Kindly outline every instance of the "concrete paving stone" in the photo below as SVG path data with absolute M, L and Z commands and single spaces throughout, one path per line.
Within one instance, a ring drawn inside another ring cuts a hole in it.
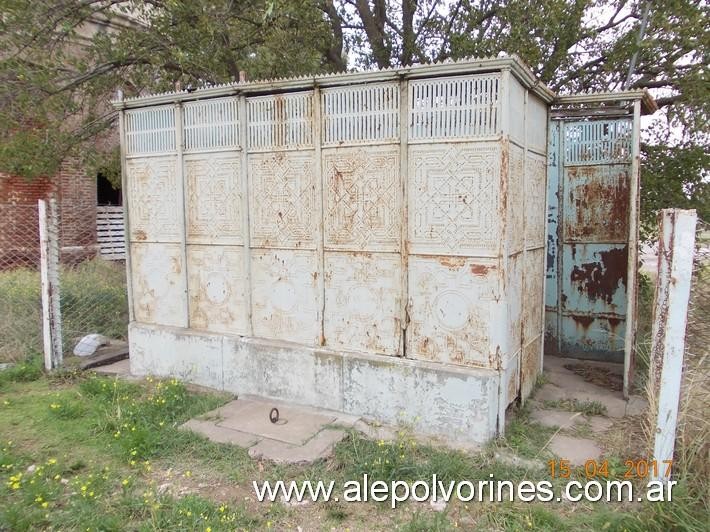
M 600 433 L 605 432 L 611 428 L 614 422 L 613 420 L 607 417 L 599 416 L 589 416 L 587 419 L 591 430 L 595 433 Z
M 325 425 L 335 422 L 335 416 L 311 413 L 296 407 L 278 406 L 280 423 L 272 423 L 269 417 L 270 411 L 275 406 L 266 401 L 260 402 L 241 399 L 231 402 L 219 409 L 219 415 L 223 418 L 216 422 L 221 427 L 248 433 L 294 445 L 301 445 L 313 437 Z
M 249 449 L 248 454 L 253 458 L 261 458 L 273 461 L 277 463 L 310 463 L 325 458 L 331 454 L 334 446 L 346 436 L 347 432 L 343 430 L 326 428 L 319 432 L 311 439 L 303 445 L 294 445 L 281 441 L 265 438 Z
M 559 427 L 563 429 L 567 429 L 579 424 L 583 424 L 585 420 L 584 416 L 578 413 L 565 411 L 539 408 L 540 407 L 534 407 L 531 411 L 530 415 L 533 420 L 542 425 L 548 427 Z
M 128 358 L 106 365 L 94 368 L 93 371 L 98 374 L 104 375 L 119 376 L 130 376 L 130 367 L 129 360 Z
M 552 439 L 549 445 L 549 449 L 562 460 L 568 460 L 572 465 L 579 466 L 583 466 L 587 460 L 596 460 L 600 458 L 602 450 L 596 442 L 590 439 L 573 437 L 558 433 Z
M 181 428 L 198 433 L 217 443 L 227 443 L 236 445 L 245 448 L 255 445 L 260 439 L 258 436 L 218 426 L 214 421 L 195 419 L 191 419 L 182 425 Z

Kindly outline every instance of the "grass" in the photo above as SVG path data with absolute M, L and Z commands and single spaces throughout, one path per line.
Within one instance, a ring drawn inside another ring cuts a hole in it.
M 70 351 L 82 336 L 94 332 L 118 339 L 125 338 L 128 320 L 125 272 L 123 265 L 95 258 L 71 268 L 63 266 L 60 273 L 62 329 L 65 350 Z M 26 268 L 20 268 L 0 272 L 0 299 L 3 303 L 3 317 L 0 321 L 0 362 L 11 362 L 21 360 L 31 351 L 40 351 L 42 346 L 40 277 L 38 271 Z
M 178 427 L 187 419 L 209 412 L 230 398 L 225 395 L 191 392 L 180 381 L 149 379 L 137 383 L 71 372 L 46 377 L 42 372 L 38 356 L 0 373 L 0 530 L 60 529 L 65 530 L 245 530 L 280 529 L 423 530 L 481 529 L 493 530 L 664 530 L 671 523 L 697 524 L 700 517 L 692 504 L 611 506 L 602 504 L 514 503 L 450 503 L 439 513 L 427 503 L 404 502 L 393 510 L 388 503 L 321 502 L 300 506 L 256 502 L 251 487 L 251 480 L 286 479 L 335 480 L 337 486 L 367 474 L 371 482 L 381 480 L 429 481 L 434 473 L 442 482 L 487 479 L 512 480 L 548 480 L 541 451 L 552 431 L 531 421 L 524 407 L 515 412 L 504 439 L 497 440 L 479 452 L 469 453 L 426 445 L 416 440 L 404 425 L 392 441 L 373 441 L 354 431 L 336 447 L 333 458 L 306 466 L 284 465 L 255 461 L 241 448 L 212 442 Z M 538 457 L 542 468 L 515 466 L 496 460 L 497 450 L 501 448 L 529 458 Z
M 579 412 L 588 416 L 603 416 L 607 414 L 607 408 L 601 403 L 597 401 L 580 401 L 576 399 L 561 399 L 557 400 L 547 400 L 543 402 L 544 407 L 550 409 L 555 409 L 573 412 Z

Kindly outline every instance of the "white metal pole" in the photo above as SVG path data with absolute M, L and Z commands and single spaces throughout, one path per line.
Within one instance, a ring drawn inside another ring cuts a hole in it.
M 654 457 L 658 466 L 655 476 L 656 480 L 668 480 L 666 463 L 673 458 L 685 346 L 685 337 L 692 271 L 697 216 L 695 210 L 666 209 L 661 212 L 660 222 L 658 276 L 653 320 L 650 377 L 652 389 L 657 401 L 657 413 L 655 430 Z

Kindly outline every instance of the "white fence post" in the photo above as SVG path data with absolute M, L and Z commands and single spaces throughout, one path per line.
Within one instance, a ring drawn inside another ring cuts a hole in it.
M 657 282 L 652 333 L 652 343 L 650 367 L 650 382 L 657 407 L 655 429 L 654 455 L 658 468 L 654 473 L 655 480 L 669 480 L 667 461 L 673 458 L 682 376 L 687 316 L 692 274 L 697 215 L 695 210 L 665 209 L 660 215 L 658 278 Z
M 59 286 L 59 236 L 56 200 L 52 198 L 48 203 L 43 200 L 38 200 L 38 211 L 40 246 L 40 261 L 44 357 L 46 370 L 52 370 L 61 366 L 63 359 L 61 328 L 60 299 Z

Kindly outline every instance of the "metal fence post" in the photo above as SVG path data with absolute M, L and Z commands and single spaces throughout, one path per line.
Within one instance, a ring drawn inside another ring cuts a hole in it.
M 650 383 L 652 394 L 656 399 L 655 425 L 654 458 L 659 466 L 654 473 L 655 480 L 668 480 L 667 461 L 673 459 L 685 346 L 685 337 L 692 272 L 697 216 L 695 210 L 665 209 L 660 213 L 658 275 L 655 298 L 650 369 Z
M 42 310 L 43 344 L 45 367 L 48 371 L 61 366 L 63 359 L 60 304 L 59 279 L 59 232 L 56 200 L 52 198 L 47 202 L 38 199 L 38 211 L 40 246 L 40 263 Z

